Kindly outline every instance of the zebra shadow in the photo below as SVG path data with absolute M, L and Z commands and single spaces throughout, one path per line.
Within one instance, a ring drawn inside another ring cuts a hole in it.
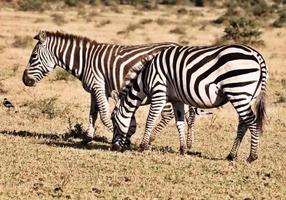
M 102 136 L 95 136 L 92 141 L 95 141 L 88 144 L 83 143 L 83 139 L 86 137 L 82 134 L 76 134 L 72 132 L 68 133 L 61 134 L 49 133 L 40 133 L 27 131 L 23 130 L 17 131 L 15 130 L 11 131 L 1 130 L 0 134 L 5 135 L 20 137 L 27 138 L 32 138 L 40 140 L 42 140 L 36 143 L 52 146 L 55 147 L 66 147 L 91 150 L 93 149 L 108 150 L 110 149 L 110 143 L 106 137 Z
M 175 148 L 177 147 L 165 146 L 150 146 L 151 149 L 147 151 L 162 153 L 165 154 L 176 154 L 180 156 L 180 153 L 178 149 Z M 220 158 L 212 157 L 204 155 L 203 154 L 203 153 L 199 151 L 195 151 L 191 150 L 193 151 L 187 151 L 185 154 L 185 156 L 196 157 L 208 160 L 217 161 L 223 161 L 227 159 L 225 158 Z M 142 152 L 141 148 L 140 150 L 140 145 L 136 144 L 131 144 L 131 148 L 127 150 L 130 151 Z

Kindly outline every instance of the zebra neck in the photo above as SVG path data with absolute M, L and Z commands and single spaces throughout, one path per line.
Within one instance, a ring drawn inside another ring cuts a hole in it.
M 50 51 L 55 55 L 57 63 L 57 65 L 69 72 L 79 79 L 82 80 L 83 75 L 87 67 L 88 68 L 90 64 L 91 65 L 93 59 L 91 55 L 98 45 L 96 42 L 90 41 L 83 38 L 73 37 L 68 37 L 66 38 L 62 36 L 50 36 L 49 41 L 48 39 L 47 45 Z

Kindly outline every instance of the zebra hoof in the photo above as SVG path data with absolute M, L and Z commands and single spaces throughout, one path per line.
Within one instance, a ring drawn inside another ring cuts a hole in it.
M 180 147 L 180 155 L 185 155 L 187 151 L 185 147 Z
M 233 154 L 230 154 L 225 158 L 229 161 L 234 161 L 235 157 Z
M 140 151 L 150 150 L 150 145 L 143 143 L 141 143 L 140 146 Z
M 252 163 L 254 161 L 258 159 L 258 157 L 255 153 L 254 155 L 250 155 L 247 160 L 248 163 Z
M 93 139 L 93 137 L 86 136 L 81 142 L 82 145 L 86 145 L 92 141 Z
M 119 143 L 120 142 L 115 142 L 112 146 L 111 150 L 113 151 L 122 152 L 123 152 L 123 148 L 122 147 Z

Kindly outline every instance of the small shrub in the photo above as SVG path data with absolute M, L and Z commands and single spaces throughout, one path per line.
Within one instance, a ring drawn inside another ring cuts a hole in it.
M 55 13 L 50 16 L 53 18 L 53 22 L 57 25 L 60 26 L 67 23 L 67 22 L 64 15 L 62 14 Z
M 13 76 L 16 72 L 17 72 L 21 65 L 19 64 L 14 64 L 12 67 Z
M 41 113 L 47 115 L 49 119 L 51 119 L 55 117 L 56 115 L 56 105 L 57 97 L 52 97 L 50 98 L 42 99 L 37 102 L 38 104 L 38 108 L 40 109 Z
M 283 79 L 282 78 L 281 83 L 284 89 L 286 89 L 286 79 Z
M 0 94 L 5 94 L 9 92 L 4 88 L 4 85 L 1 81 L 0 83 Z
M 68 119 L 68 132 L 64 134 L 64 139 L 73 138 L 79 138 L 84 139 L 84 136 L 87 135 L 87 131 L 84 131 L 83 126 L 81 123 L 76 123 L 74 126 L 72 123 L 69 117 Z
M 29 100 L 21 104 L 20 107 L 27 107 L 26 114 L 30 116 L 32 117 L 30 118 L 38 118 L 41 113 L 49 119 L 53 119 L 58 111 L 56 108 L 56 105 L 57 97 L 49 97 L 51 98 L 47 98 L 38 100 L 37 99 L 33 100 Z
M 186 33 L 185 29 L 181 27 L 177 27 L 175 28 L 170 30 L 169 33 L 183 35 L 187 34 Z
M 263 0 L 232 0 L 234 1 L 229 1 L 224 5 L 228 8 L 227 9 L 226 13 L 221 16 L 212 22 L 219 24 L 229 21 L 234 16 L 239 16 L 252 17 L 259 18 L 268 15 L 270 8 L 267 3 Z
M 229 22 L 229 23 L 224 30 L 225 34 L 217 43 L 224 43 L 229 41 L 232 42 L 238 43 L 258 45 L 262 45 L 263 41 L 259 39 L 262 33 L 263 32 L 259 31 L 258 26 L 255 22 L 255 21 L 248 18 L 242 17 L 238 17 L 240 18 L 233 17 Z
M 0 53 L 3 53 L 5 49 L 5 46 L 4 45 L 0 45 Z
M 109 20 L 103 20 L 99 22 L 100 23 L 95 26 L 97 27 L 102 27 L 111 23 L 111 21 Z
M 33 44 L 33 40 L 32 37 L 28 36 L 17 36 L 17 34 L 14 38 L 14 42 L 12 44 L 13 47 L 18 48 L 26 48 L 32 45 Z
M 168 24 L 169 22 L 170 21 L 164 18 L 159 18 L 155 20 L 156 23 L 161 26 L 162 25 Z
M 41 23 L 45 22 L 45 19 L 43 18 L 38 18 L 36 19 L 35 19 L 34 23 Z
M 286 8 L 280 12 L 278 19 L 275 20 L 273 24 L 273 27 L 279 28 L 283 27 L 286 23 Z
M 69 6 L 73 7 L 78 5 L 79 0 L 64 0 L 65 4 Z
M 55 77 L 54 80 L 57 81 L 62 80 L 66 81 L 70 81 L 75 80 L 75 77 L 65 70 L 63 69 L 57 69 L 55 73 Z
M 143 19 L 139 21 L 140 22 L 138 23 L 143 25 L 152 23 L 154 21 L 151 19 Z
M 126 34 L 127 35 L 131 32 L 136 31 L 134 30 L 142 28 L 144 27 L 140 24 L 134 24 L 132 23 L 128 25 L 125 30 L 121 31 L 119 31 L 116 33 L 120 35 L 121 34 Z
M 22 0 L 19 5 L 19 9 L 25 11 L 41 11 L 43 10 L 43 6 L 44 2 L 43 0 Z
M 279 96 L 277 100 L 276 99 L 275 103 L 285 103 L 286 102 L 286 98 L 283 96 Z

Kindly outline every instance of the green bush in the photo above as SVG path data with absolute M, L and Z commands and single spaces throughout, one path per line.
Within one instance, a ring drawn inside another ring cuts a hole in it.
M 215 20 L 214 19 L 214 23 L 220 24 L 227 21 L 234 16 L 240 16 L 253 17 L 257 18 L 266 16 L 271 10 L 265 0 L 235 0 L 231 1 L 228 1 L 225 5 L 227 8 L 227 12 Z
M 256 24 L 254 20 L 250 19 L 251 18 L 242 17 L 236 18 L 238 17 L 234 17 L 229 20 L 229 24 L 225 27 L 225 31 L 224 29 L 225 35 L 217 42 L 219 43 L 232 42 L 246 44 L 250 44 L 254 45 L 263 44 L 263 41 L 259 39 L 262 33 L 259 29 L 257 24 Z
M 29 47 L 33 44 L 33 40 L 32 37 L 28 36 L 20 36 L 16 35 L 15 37 L 14 35 L 14 42 L 12 44 L 13 47 L 18 48 L 25 48 Z
M 80 0 L 64 0 L 65 4 L 69 6 L 73 6 L 71 7 L 76 6 L 77 6 L 79 1 Z
M 274 27 L 279 28 L 283 27 L 286 23 L 286 8 L 280 11 L 278 19 L 275 20 L 273 24 Z
M 44 2 L 43 0 L 22 0 L 19 5 L 20 10 L 27 11 L 41 11 L 43 10 L 43 6 Z

